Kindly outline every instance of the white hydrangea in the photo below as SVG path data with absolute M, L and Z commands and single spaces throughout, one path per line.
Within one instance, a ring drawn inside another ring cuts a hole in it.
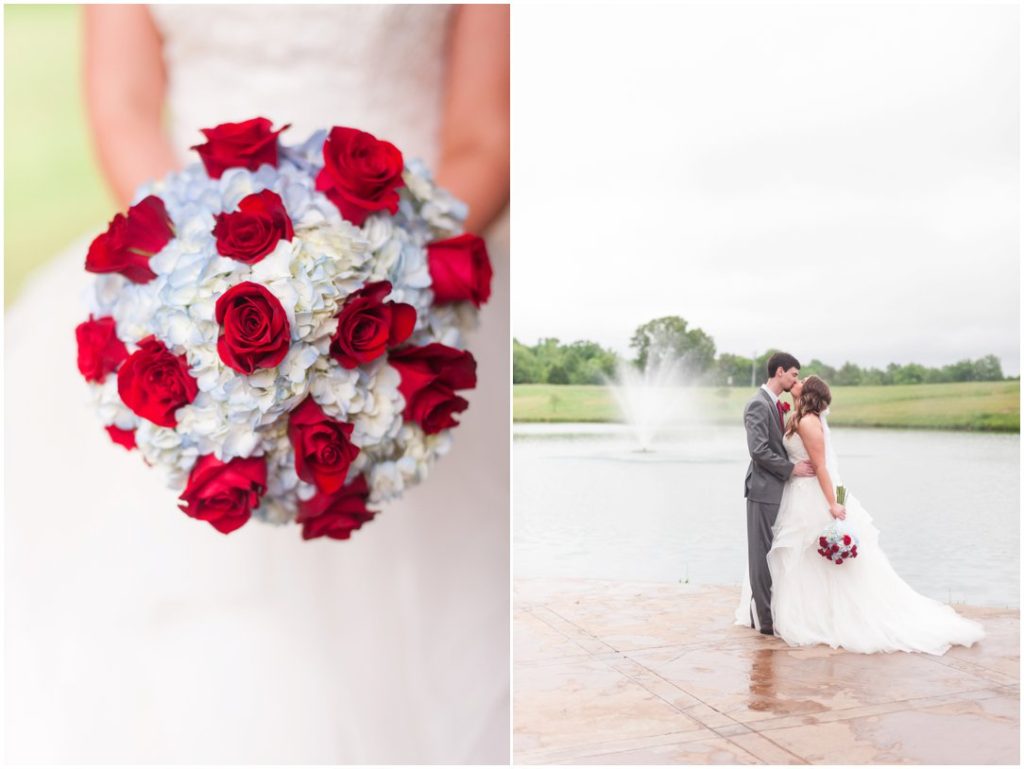
M 359 458 L 368 470 L 368 481 L 370 488 L 370 501 L 374 503 L 384 503 L 399 496 L 407 486 L 424 481 L 428 476 L 430 465 L 450 450 L 451 440 L 451 430 L 445 430 L 433 435 L 428 435 L 415 423 L 405 423 L 384 456 L 398 456 L 392 460 L 374 459 L 372 451 Z
M 152 194 L 163 199 L 175 236 L 148 262 L 156 278 L 140 285 L 117 274 L 97 275 L 85 301 L 93 317 L 114 317 L 117 335 L 133 353 L 141 340 L 153 335 L 175 355 L 183 355 L 199 390 L 193 402 L 176 410 L 176 427 L 160 427 L 137 415 L 120 400 L 115 372 L 89 387 L 102 424 L 133 431 L 142 458 L 165 475 L 169 485 L 182 492 L 199 457 L 212 454 L 221 461 L 263 455 L 267 466 L 267 489 L 253 517 L 273 524 L 294 521 L 299 503 L 317 495 L 316 487 L 299 479 L 288 431 L 289 413 L 310 396 L 329 417 L 352 425 L 351 441 L 360 451 L 349 470 L 348 481 L 364 473 L 370 488 L 370 504 L 384 503 L 427 477 L 431 464 L 449 449 L 450 430 L 427 436 L 419 425 L 404 420 L 400 373 L 384 357 L 353 369 L 342 368 L 329 354 L 339 312 L 350 295 L 370 282 L 389 281 L 393 289 L 387 300 L 412 305 L 418 314 L 410 344 L 423 345 L 437 342 L 462 349 L 465 332 L 475 324 L 476 310 L 468 303 L 434 308 L 426 245 L 432 241 L 460 234 L 466 206 L 436 185 L 422 162 L 408 161 L 397 214 L 374 213 L 360 227 L 345 221 L 330 200 L 315 188 L 326 131 L 319 131 L 297 146 L 280 146 L 278 167 L 264 165 L 255 171 L 234 167 L 212 180 L 198 162 L 138 189 L 133 204 Z M 217 301 L 228 289 L 247 281 L 262 285 L 280 302 L 290 325 L 290 349 L 278 365 L 246 376 L 226 366 L 218 351 Z M 295 230 L 291 241 L 280 240 L 272 252 L 252 266 L 218 254 L 213 230 L 218 214 L 235 211 L 243 197 L 269 189 L 280 195 Z
M 137 446 L 146 462 L 164 473 L 168 487 L 178 490 L 183 490 L 187 483 L 188 475 L 201 453 L 187 435 L 175 429 L 162 427 L 143 419 L 140 422 L 135 434 Z
M 408 195 L 403 201 L 406 205 L 401 213 L 409 220 L 411 232 L 430 234 L 426 236 L 427 241 L 444 239 L 458 235 L 463 231 L 462 225 L 468 213 L 466 205 L 446 191 L 436 186 L 429 171 L 421 161 L 414 159 L 408 162 L 403 177 Z
M 136 428 L 141 420 L 122 401 L 118 393 L 116 376 L 108 375 L 102 383 L 91 386 L 91 395 L 103 426 L 114 426 L 123 430 L 131 430 Z
M 398 389 L 401 381 L 401 376 L 397 370 L 385 364 L 377 365 L 372 374 L 365 369 L 361 371 L 361 378 L 365 382 L 363 390 L 365 394 L 361 401 L 359 410 L 350 418 L 354 425 L 352 440 L 354 444 L 362 448 L 370 448 L 398 435 L 403 423 L 402 418 L 405 402 Z

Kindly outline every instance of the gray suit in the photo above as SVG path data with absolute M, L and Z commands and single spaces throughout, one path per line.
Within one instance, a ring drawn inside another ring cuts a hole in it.
M 783 441 L 783 432 L 778 411 L 770 395 L 762 387 L 745 406 L 744 419 L 748 448 L 751 460 L 745 479 L 745 496 L 747 500 L 747 526 L 749 574 L 754 606 L 751 611 L 751 625 L 759 627 L 764 632 L 771 632 L 773 627 L 771 611 L 771 578 L 767 562 L 767 554 L 772 544 L 772 528 L 777 516 L 784 486 L 795 466 L 788 460 Z

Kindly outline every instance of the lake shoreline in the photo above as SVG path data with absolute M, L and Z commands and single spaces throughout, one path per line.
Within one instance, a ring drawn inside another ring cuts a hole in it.
M 945 430 L 959 432 L 1020 434 L 1020 384 L 1018 380 L 1009 381 L 877 386 L 837 386 L 832 388 L 833 398 L 829 422 L 834 426 L 910 430 Z M 601 385 L 514 384 L 513 389 L 513 423 L 623 423 L 612 387 Z M 744 406 L 757 388 L 733 387 L 682 386 L 675 388 L 679 399 L 671 402 L 685 407 L 688 421 L 716 425 L 741 423 Z
M 922 432 L 990 433 L 995 434 L 1020 434 L 1019 427 L 981 427 L 958 425 L 905 425 L 880 422 L 876 423 L 863 422 L 849 423 L 830 418 L 829 425 L 834 428 L 850 428 L 878 430 L 906 430 Z M 559 425 L 563 424 L 610 425 L 624 426 L 628 423 L 621 420 L 597 419 L 564 419 L 555 417 L 553 418 L 513 419 L 513 425 L 524 424 L 542 424 Z M 714 420 L 699 424 L 707 426 L 720 426 L 736 424 L 736 420 Z

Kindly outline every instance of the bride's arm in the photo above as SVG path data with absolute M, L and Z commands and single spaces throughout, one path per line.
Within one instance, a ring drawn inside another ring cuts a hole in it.
M 88 5 L 84 7 L 84 67 L 86 102 L 90 125 L 102 172 L 120 204 L 127 206 L 137 186 L 151 178 L 162 176 L 177 166 L 172 146 L 160 123 L 166 84 L 160 37 L 147 8 L 140 5 Z
M 509 200 L 509 6 L 489 5 L 463 5 L 456 8 L 449 42 L 440 143 L 441 154 L 437 172 L 437 181 L 469 205 L 469 214 L 466 224 L 468 231 L 479 233 L 503 210 Z
M 831 478 L 826 465 L 824 434 L 820 420 L 815 414 L 807 414 L 799 422 L 798 431 L 814 467 L 818 481 L 828 503 L 830 512 L 834 518 L 841 520 L 845 518 L 845 507 L 837 503 Z

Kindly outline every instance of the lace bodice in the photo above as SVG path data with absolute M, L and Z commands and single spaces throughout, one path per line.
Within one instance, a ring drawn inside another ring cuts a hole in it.
M 842 481 L 839 471 L 839 464 L 832 444 L 831 435 L 828 425 L 827 412 L 821 416 L 824 436 L 826 466 L 834 486 L 841 485 Z M 797 432 L 784 436 L 783 441 L 788 457 L 793 463 L 811 459 L 802 439 Z
M 445 50 L 452 7 L 435 5 L 230 5 L 154 5 L 150 9 L 164 42 L 164 55 L 168 74 L 172 140 L 182 159 L 195 160 L 188 147 L 203 141 L 197 129 L 258 116 L 268 117 L 277 126 L 291 122 L 292 127 L 284 136 L 289 143 L 301 141 L 315 129 L 347 124 L 391 141 L 407 155 L 435 165 L 442 103 Z
M 795 432 L 784 437 L 783 442 L 790 461 L 795 462 L 809 460 L 809 455 L 803 442 L 799 434 Z

